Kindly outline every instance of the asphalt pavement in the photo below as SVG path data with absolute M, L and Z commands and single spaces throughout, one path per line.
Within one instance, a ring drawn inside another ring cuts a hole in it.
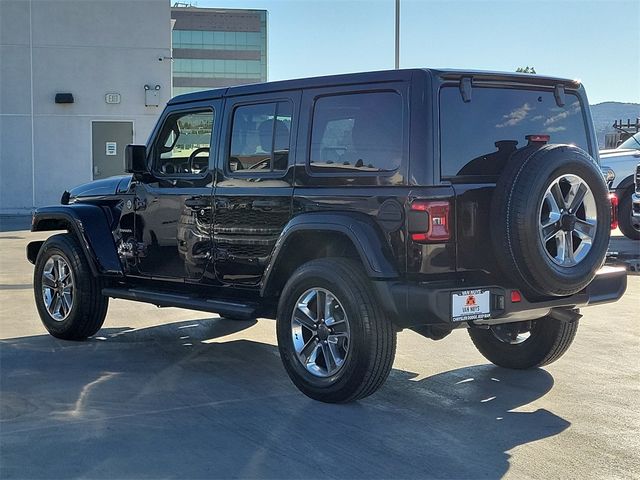
M 640 478 L 640 276 L 630 274 L 627 293 L 619 303 L 586 308 L 574 345 L 562 359 L 543 369 L 511 371 L 492 366 L 475 350 L 465 331 L 457 331 L 438 343 L 406 330 L 399 334 L 397 356 L 389 380 L 375 395 L 350 405 L 327 405 L 306 398 L 292 385 L 282 367 L 276 346 L 274 321 L 266 320 L 239 322 L 222 320 L 211 314 L 112 300 L 103 330 L 86 342 L 65 342 L 47 335 L 35 311 L 32 288 L 32 266 L 24 259 L 24 248 L 29 239 L 48 236 L 26 232 L 24 223 L 10 224 L 4 219 L 0 241 L 0 479 L 15 478 L 516 478 L 546 479 L 557 478 Z

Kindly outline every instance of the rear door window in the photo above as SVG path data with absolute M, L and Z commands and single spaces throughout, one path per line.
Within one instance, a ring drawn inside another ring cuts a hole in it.
M 310 168 L 313 173 L 344 173 L 357 172 L 362 173 L 393 172 L 399 167 L 402 156 L 402 130 L 403 118 L 402 97 L 394 92 L 365 92 L 319 97 L 314 106 L 311 139 Z
M 290 103 L 285 101 L 274 103 L 265 103 L 239 106 L 234 110 L 230 152 L 227 161 L 228 171 L 240 173 L 265 173 L 286 170 L 288 163 L 292 115 L 291 111 L 292 107 Z
M 458 87 L 442 87 L 440 94 L 440 107 L 441 177 L 446 178 L 465 176 L 495 176 L 500 174 L 513 151 L 527 145 L 526 135 L 550 135 L 549 143 L 573 144 L 589 152 L 586 126 L 580 101 L 576 95 L 567 93 L 564 106 L 558 106 L 552 91 L 473 87 L 471 101 L 465 103 Z

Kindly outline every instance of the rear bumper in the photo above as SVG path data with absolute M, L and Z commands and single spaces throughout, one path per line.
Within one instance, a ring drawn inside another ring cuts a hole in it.
M 571 296 L 553 298 L 544 301 L 534 302 L 529 301 L 523 296 L 517 304 L 511 301 L 511 289 L 495 285 L 476 285 L 444 282 L 408 283 L 389 281 L 374 282 L 378 294 L 398 328 L 405 328 L 423 325 L 446 325 L 450 328 L 465 326 L 468 322 L 453 322 L 451 313 L 452 305 L 451 295 L 455 292 L 480 289 L 491 291 L 491 318 L 473 321 L 477 324 L 495 324 L 515 322 L 536 319 L 548 315 L 562 316 L 562 311 L 571 310 L 581 307 L 617 301 L 625 292 L 627 283 L 626 270 L 622 268 L 604 267 L 596 275 L 593 281 L 582 291 Z

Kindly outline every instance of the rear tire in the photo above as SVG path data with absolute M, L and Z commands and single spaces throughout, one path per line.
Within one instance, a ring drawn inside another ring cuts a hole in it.
M 532 326 L 529 332 L 529 337 L 518 343 L 508 343 L 504 337 L 504 333 L 498 333 L 500 328 L 517 328 L 517 326 L 509 324 L 493 326 L 488 329 L 470 328 L 468 332 L 474 344 L 480 353 L 488 360 L 498 366 L 511 369 L 526 369 L 540 367 L 551 363 L 559 359 L 568 349 L 572 343 L 578 328 L 579 321 L 565 322 L 546 317 L 531 322 Z
M 293 383 L 306 395 L 319 401 L 333 403 L 345 403 L 360 399 L 372 394 L 384 383 L 391 369 L 396 349 L 396 332 L 371 288 L 370 281 L 358 263 L 346 258 L 325 258 L 311 261 L 303 265 L 295 271 L 283 289 L 278 308 L 277 319 L 277 332 L 279 351 L 285 368 Z M 318 303 L 323 306 L 318 314 Z M 299 323 L 296 319 L 302 317 L 304 321 Z
M 102 327 L 108 308 L 108 298 L 101 294 L 102 282 L 93 275 L 85 255 L 75 236 L 71 234 L 59 234 L 51 237 L 42 245 L 36 260 L 34 272 L 34 291 L 36 304 L 42 323 L 52 336 L 67 340 L 82 340 L 95 334 Z
M 618 222 L 620 231 L 628 238 L 634 240 L 640 240 L 640 222 L 632 217 L 632 196 L 634 192 L 633 186 L 624 190 L 619 200 L 618 213 Z

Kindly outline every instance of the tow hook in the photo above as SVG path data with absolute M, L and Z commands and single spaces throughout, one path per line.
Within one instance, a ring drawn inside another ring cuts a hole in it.
M 579 309 L 554 308 L 549 312 L 549 317 L 559 321 L 568 323 L 572 323 L 580 319 L 583 316 L 579 313 Z

